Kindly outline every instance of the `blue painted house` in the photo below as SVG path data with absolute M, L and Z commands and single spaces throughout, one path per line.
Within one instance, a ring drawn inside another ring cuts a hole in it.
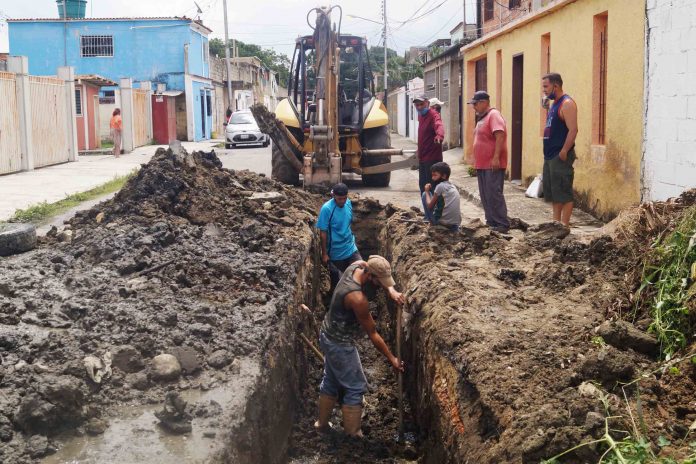
M 35 75 L 54 75 L 58 66 L 74 66 L 76 74 L 94 74 L 106 77 L 117 82 L 121 78 L 132 78 L 135 86 L 144 81 L 151 81 L 154 89 L 158 83 L 166 84 L 166 90 L 184 92 L 177 103 L 180 138 L 197 141 L 211 138 L 214 91 L 209 71 L 208 36 L 212 31 L 198 21 L 187 18 L 171 17 L 154 18 L 126 18 L 42 19 L 8 19 L 10 55 L 26 55 L 29 59 L 29 73 Z M 114 90 L 106 88 L 103 92 Z

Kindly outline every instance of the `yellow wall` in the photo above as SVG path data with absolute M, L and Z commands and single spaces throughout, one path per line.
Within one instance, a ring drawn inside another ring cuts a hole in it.
M 540 123 L 541 71 L 541 36 L 550 32 L 551 71 L 560 73 L 564 81 L 564 91 L 574 98 L 578 107 L 579 132 L 576 143 L 575 185 L 576 200 L 584 203 L 601 217 L 609 218 L 625 207 L 640 202 L 640 172 L 643 128 L 644 46 L 645 1 L 637 0 L 566 0 L 541 11 L 528 22 L 496 37 L 492 34 L 464 48 L 465 72 L 463 87 L 466 100 L 472 91 L 473 61 L 485 55 L 487 59 L 487 80 L 491 103 L 502 102 L 502 112 L 508 124 L 508 145 L 511 141 L 512 75 L 512 56 L 524 53 L 522 180 L 542 172 L 543 161 Z M 608 15 L 606 142 L 604 146 L 592 146 L 593 68 L 593 46 L 594 16 L 606 11 Z M 465 111 L 464 135 L 467 156 L 471 156 L 472 133 L 474 113 L 470 105 Z M 496 94 L 496 50 L 502 50 L 502 101 Z

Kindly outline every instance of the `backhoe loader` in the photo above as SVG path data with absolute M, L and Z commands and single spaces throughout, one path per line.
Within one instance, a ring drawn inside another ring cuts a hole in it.
M 288 85 L 289 97 L 280 102 L 273 113 L 261 104 L 253 105 L 251 110 L 261 130 L 269 135 L 273 142 L 272 155 L 272 178 L 287 184 L 299 185 L 301 174 L 304 185 L 321 184 L 334 184 L 341 181 L 343 172 L 361 175 L 364 186 L 385 187 L 390 183 L 391 171 L 410 167 L 417 163 L 415 156 L 391 163 L 391 156 L 405 156 L 404 150 L 392 148 L 387 110 L 384 104 L 375 97 L 374 78 L 370 67 L 366 38 L 341 33 L 341 17 L 337 25 L 331 21 L 331 13 L 337 9 L 342 18 L 341 6 L 313 8 L 307 15 L 307 22 L 314 34 L 297 38 Z M 317 13 L 314 25 L 310 23 L 311 13 Z

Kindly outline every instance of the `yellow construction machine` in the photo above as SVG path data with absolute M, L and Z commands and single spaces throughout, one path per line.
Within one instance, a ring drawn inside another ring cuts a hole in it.
M 301 173 L 304 185 L 321 184 L 333 184 L 341 181 L 343 173 L 359 174 L 365 186 L 386 187 L 390 184 L 391 171 L 411 167 L 416 163 L 415 156 L 391 163 L 391 156 L 405 156 L 404 150 L 392 148 L 387 110 L 384 104 L 375 97 L 374 81 L 365 38 L 341 33 L 341 18 L 337 28 L 330 18 L 335 9 L 342 16 L 341 7 L 334 6 L 311 9 L 307 15 L 307 23 L 314 31 L 312 35 L 299 37 L 296 42 L 288 85 L 289 97 L 281 101 L 272 114 L 264 105 L 254 105 L 251 110 L 261 130 L 269 135 L 273 142 L 272 157 L 272 178 L 287 184 L 299 185 Z M 310 16 L 316 12 L 315 26 L 310 23 Z

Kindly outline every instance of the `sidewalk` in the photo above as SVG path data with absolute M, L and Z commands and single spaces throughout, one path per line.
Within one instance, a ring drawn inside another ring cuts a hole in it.
M 120 176 L 126 175 L 150 160 L 160 145 L 151 145 L 137 148 L 131 153 L 122 156 L 117 159 L 110 155 L 100 155 L 80 156 L 79 161 L 46 167 L 32 171 L 0 176 L 0 222 L 9 219 L 17 209 L 23 209 L 44 201 L 50 203 L 58 201 L 69 195 L 89 190 Z M 209 150 L 219 141 L 207 141 L 203 142 L 183 142 L 185 150 Z
M 529 198 L 525 196 L 525 189 L 505 181 L 504 190 L 509 217 L 517 217 L 530 224 L 537 224 L 552 221 L 552 206 L 541 199 Z M 468 166 L 463 161 L 463 150 L 460 146 L 443 152 L 443 160 L 449 164 L 452 171 L 451 180 L 459 189 L 462 197 L 481 208 L 481 202 L 478 190 L 478 182 L 476 177 L 471 177 L 468 173 Z M 587 213 L 576 208 L 572 214 L 571 227 L 575 233 L 584 233 L 591 232 L 603 226 L 603 223 Z M 411 147 L 415 148 L 416 144 L 410 140 L 397 134 L 392 133 L 392 145 L 401 148 Z

